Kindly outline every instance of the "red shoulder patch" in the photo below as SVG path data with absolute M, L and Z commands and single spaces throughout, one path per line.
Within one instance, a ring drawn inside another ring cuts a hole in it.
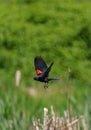
M 37 69 L 36 72 L 37 75 L 40 75 L 42 72 L 41 71 Z

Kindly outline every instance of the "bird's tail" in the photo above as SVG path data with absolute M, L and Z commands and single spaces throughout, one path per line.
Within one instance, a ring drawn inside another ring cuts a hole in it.
M 55 80 L 59 80 L 59 78 L 48 78 L 48 81 Z

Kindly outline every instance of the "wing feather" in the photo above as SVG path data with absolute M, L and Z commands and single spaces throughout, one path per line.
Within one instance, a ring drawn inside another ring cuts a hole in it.
M 38 75 L 45 71 L 48 67 L 47 66 L 45 62 L 42 57 L 37 56 L 36 58 L 35 56 L 34 63 L 37 76 Z

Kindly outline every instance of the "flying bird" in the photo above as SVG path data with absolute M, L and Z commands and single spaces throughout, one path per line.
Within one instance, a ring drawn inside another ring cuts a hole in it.
M 44 82 L 45 83 L 44 88 L 48 88 L 48 82 L 52 80 L 58 80 L 58 78 L 49 78 L 49 73 L 53 65 L 53 62 L 51 63 L 49 67 L 48 68 L 45 62 L 42 57 L 38 56 L 37 55 L 34 59 L 35 70 L 37 75 L 36 76 L 35 78 L 34 76 L 34 80 L 41 81 L 39 82 Z

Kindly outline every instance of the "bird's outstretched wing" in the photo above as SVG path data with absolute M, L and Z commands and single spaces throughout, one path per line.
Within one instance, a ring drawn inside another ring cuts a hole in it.
M 38 56 L 36 58 L 35 56 L 34 63 L 37 76 L 38 75 L 42 74 L 48 67 L 47 66 L 44 60 L 42 60 L 44 59 Z
M 49 76 L 49 71 L 50 73 L 51 67 L 52 67 L 54 63 L 52 62 L 49 67 L 48 67 L 44 73 L 44 76 L 47 77 Z

